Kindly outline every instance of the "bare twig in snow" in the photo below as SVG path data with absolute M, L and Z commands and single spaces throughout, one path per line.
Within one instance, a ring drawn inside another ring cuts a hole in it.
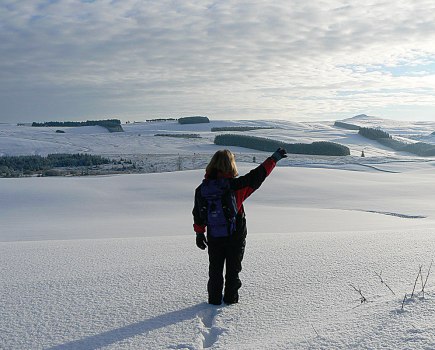
M 401 308 L 403 311 L 405 300 L 406 302 L 407 295 L 406 293 L 402 302 L 402 306 Z
M 381 283 L 385 285 L 392 293 L 394 296 L 395 294 L 393 290 L 392 290 L 388 284 L 384 281 L 382 277 L 381 278 L 382 270 L 379 274 L 375 272 L 375 273 L 380 279 Z
M 422 273 L 424 271 L 421 271 L 420 276 L 421 283 L 422 289 L 421 290 L 424 294 L 423 290 L 423 287 L 424 285 Z
M 313 325 L 312 323 L 311 325 L 312 327 L 317 336 L 320 337 L 319 333 L 317 331 Z
M 428 271 L 425 281 L 422 287 L 423 299 L 424 297 L 424 290 L 429 276 L 431 268 L 433 264 L 433 260 L 432 260 L 430 265 Z
M 354 290 L 360 294 L 360 299 L 361 303 L 367 302 L 367 300 L 363 294 L 362 295 L 361 289 L 357 289 L 356 287 L 351 284 L 349 284 Z
M 414 295 L 415 288 L 419 277 L 420 277 L 422 268 L 422 265 L 419 266 L 419 271 L 415 281 L 413 290 L 410 297 L 412 299 Z

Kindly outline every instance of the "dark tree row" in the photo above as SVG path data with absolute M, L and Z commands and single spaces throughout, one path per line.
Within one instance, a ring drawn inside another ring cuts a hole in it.
M 202 137 L 198 134 L 155 134 L 154 136 L 166 137 L 181 138 L 189 138 L 187 139 L 194 138 L 200 138 Z
M 67 167 L 92 166 L 111 163 L 111 160 L 100 156 L 85 154 L 51 154 L 46 157 L 36 155 L 34 156 L 6 156 L 0 157 L 0 176 L 4 177 L 7 176 L 19 176 L 24 174 L 26 175 L 54 168 Z
M 360 128 L 359 134 L 370 139 L 375 140 L 380 143 L 396 151 L 412 153 L 418 156 L 425 157 L 430 157 L 435 156 L 435 145 L 421 142 L 410 144 L 397 140 L 393 139 L 388 133 L 383 131 L 379 129 L 367 128 Z
M 406 152 L 412 153 L 423 157 L 434 157 L 435 155 L 435 145 L 421 142 L 417 142 L 419 143 L 410 144 L 406 145 L 403 150 Z
M 178 119 L 178 123 L 181 124 L 191 124 L 206 123 L 210 123 L 210 121 L 208 117 L 200 116 L 193 116 L 191 117 L 183 117 Z
M 237 131 L 241 132 L 246 131 L 260 130 L 269 129 L 275 129 L 272 127 L 253 127 L 235 126 L 231 126 L 227 127 L 212 127 L 211 130 L 213 132 L 232 131 Z
M 110 131 L 110 132 L 114 132 L 123 131 L 120 120 L 116 119 L 109 119 L 105 120 L 90 120 L 82 122 L 66 121 L 56 121 L 37 123 L 39 122 L 33 122 L 32 125 L 34 127 L 70 127 L 93 126 L 100 126 L 104 127 Z
M 174 118 L 158 118 L 154 119 L 147 119 L 146 122 L 155 122 L 170 121 L 175 121 L 178 119 Z
M 224 135 L 219 135 L 215 137 L 214 143 L 218 145 L 243 147 L 257 150 L 271 152 L 275 151 L 278 147 L 282 147 L 286 149 L 288 153 L 295 154 L 319 155 L 338 156 L 346 156 L 351 154 L 349 148 L 343 145 L 331 142 L 314 142 L 310 144 L 294 143 L 287 143 L 280 141 L 270 139 L 251 136 L 230 134 L 226 134 Z
M 358 130 L 361 128 L 358 126 L 353 124 L 337 121 L 335 121 L 334 126 L 350 130 Z
M 370 139 L 375 140 L 386 138 L 387 139 L 391 138 L 391 136 L 386 132 L 380 129 L 370 128 L 364 127 L 360 127 L 358 132 L 360 135 Z

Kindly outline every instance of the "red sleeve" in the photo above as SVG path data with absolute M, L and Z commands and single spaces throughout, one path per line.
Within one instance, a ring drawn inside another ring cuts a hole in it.
M 198 233 L 204 233 L 206 230 L 206 226 L 204 222 L 201 218 L 200 211 L 200 186 L 198 186 L 195 191 L 195 194 L 194 207 L 192 212 L 194 221 L 193 227 L 195 232 Z
M 276 161 L 272 158 L 270 157 L 266 159 L 262 164 L 266 170 L 266 177 L 270 174 L 275 167 L 276 165 Z
M 197 233 L 205 233 L 206 229 L 206 226 L 205 225 L 193 224 L 194 231 Z
M 236 185 L 235 194 L 237 205 L 238 210 L 240 210 L 242 206 L 243 201 L 248 198 L 251 194 L 259 188 L 266 178 L 272 171 L 276 165 L 276 161 L 270 157 L 269 157 L 259 166 L 251 171 L 247 174 L 235 180 Z

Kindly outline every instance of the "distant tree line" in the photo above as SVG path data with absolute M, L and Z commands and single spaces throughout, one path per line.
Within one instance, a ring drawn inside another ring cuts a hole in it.
M 423 157 L 435 156 L 435 145 L 421 142 L 410 144 L 394 139 L 386 132 L 379 129 L 367 128 L 360 128 L 359 134 L 365 137 L 376 141 L 384 145 L 397 151 L 411 153 Z
M 186 117 L 178 118 L 178 123 L 181 124 L 191 124 L 206 123 L 210 123 L 210 121 L 208 117 L 200 116 L 193 116 L 191 117 Z
M 384 139 L 382 138 L 390 139 L 391 137 L 388 133 L 380 129 L 374 128 L 361 127 L 359 130 L 358 134 L 360 134 L 360 135 L 373 140 Z
M 202 137 L 198 134 L 155 134 L 154 136 L 166 137 L 183 138 L 188 138 L 186 139 L 195 138 L 200 138 Z
M 407 145 L 407 144 L 401 141 L 391 138 L 382 138 L 375 140 L 383 145 L 398 151 L 400 150 Z
M 336 156 L 345 156 L 350 155 L 350 151 L 348 147 L 337 143 L 320 141 L 321 142 L 314 142 L 310 144 L 296 143 L 287 143 L 271 139 L 252 136 L 229 134 L 222 135 L 219 135 L 215 137 L 214 143 L 218 145 L 243 147 L 257 150 L 271 152 L 275 151 L 278 147 L 282 147 L 286 149 L 288 153 L 295 154 L 319 155 Z
M 213 132 L 232 131 L 237 131 L 241 132 L 246 131 L 260 130 L 269 129 L 275 129 L 272 127 L 256 127 L 234 126 L 231 126 L 227 127 L 212 127 L 211 130 Z
M 353 124 L 337 121 L 335 121 L 334 126 L 350 130 L 358 130 L 361 128 L 358 126 Z
M 431 157 L 435 156 L 435 145 L 422 142 L 418 142 L 413 144 L 408 144 L 401 150 L 403 151 L 415 154 L 424 157 Z
M 390 139 L 379 139 L 378 142 L 397 151 L 411 153 L 423 157 L 431 157 L 435 156 L 435 145 L 422 142 L 420 142 L 409 144 L 402 142 L 398 140 Z
M 66 167 L 95 166 L 97 165 L 108 164 L 112 162 L 111 160 L 97 155 L 81 154 L 50 154 L 46 157 L 37 155 L 29 156 L 4 156 L 0 157 L 0 177 L 15 177 L 23 175 L 29 175 L 34 173 L 48 170 L 53 168 Z
M 111 132 L 123 131 L 120 120 L 116 119 L 109 119 L 105 120 L 90 120 L 82 122 L 66 121 L 56 121 L 37 123 L 39 122 L 33 122 L 32 125 L 34 127 L 70 127 L 93 126 L 101 126 L 107 128 Z
M 158 118 L 154 119 L 147 119 L 146 122 L 155 122 L 170 121 L 175 121 L 178 119 L 174 118 Z

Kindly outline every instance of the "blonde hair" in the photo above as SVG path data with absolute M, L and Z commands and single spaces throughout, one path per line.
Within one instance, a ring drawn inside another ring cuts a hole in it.
M 220 172 L 226 174 L 230 174 L 234 177 L 238 176 L 238 172 L 234 156 L 232 152 L 226 149 L 224 150 L 220 150 L 215 153 L 206 168 L 206 172 L 209 174 Z

